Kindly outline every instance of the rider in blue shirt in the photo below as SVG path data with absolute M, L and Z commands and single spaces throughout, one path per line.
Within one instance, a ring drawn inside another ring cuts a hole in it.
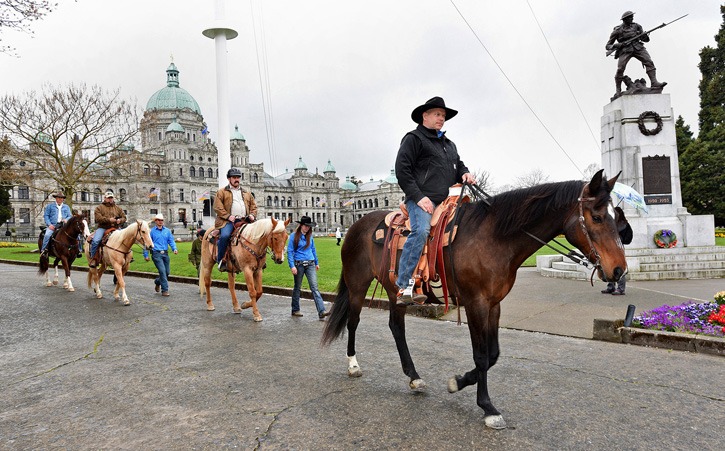
M 63 223 L 64 223 L 71 218 L 72 214 L 70 207 L 64 203 L 65 195 L 61 192 L 57 192 L 52 195 L 55 199 L 55 203 L 51 203 L 46 206 L 44 212 L 44 220 L 46 227 L 40 254 L 47 253 L 47 246 L 54 231 Z
M 316 225 L 309 216 L 302 216 L 300 221 L 296 221 L 299 225 L 295 232 L 291 235 L 288 241 L 288 260 L 291 271 L 294 277 L 294 286 L 291 305 L 292 311 L 292 316 L 300 317 L 304 315 L 300 311 L 300 295 L 303 276 L 306 276 L 316 305 L 319 319 L 322 320 L 330 313 L 325 310 L 324 302 L 318 288 L 317 277 L 317 270 L 319 270 L 319 263 L 312 235 L 312 227 Z
M 154 280 L 155 284 L 155 292 L 161 291 L 163 296 L 169 296 L 168 277 L 170 273 L 170 260 L 168 252 L 170 246 L 174 254 L 178 253 L 173 235 L 170 230 L 164 226 L 164 216 L 160 213 L 155 216 L 154 220 L 156 227 L 151 228 L 150 234 L 153 244 L 152 254 L 151 257 L 159 273 L 159 277 Z M 145 248 L 142 253 L 146 261 L 150 261 L 148 252 Z

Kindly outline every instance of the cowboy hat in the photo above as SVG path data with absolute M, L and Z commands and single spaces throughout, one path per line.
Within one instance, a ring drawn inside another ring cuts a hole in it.
M 446 121 L 451 119 L 458 114 L 458 111 L 447 107 L 446 108 L 444 100 L 440 97 L 437 96 L 430 99 L 424 104 L 417 107 L 412 111 L 411 116 L 412 120 L 417 123 L 421 124 L 423 120 L 423 113 L 431 109 L 436 108 L 441 108 L 445 110 L 446 114 Z
M 66 198 L 66 196 L 63 192 L 59 191 L 52 194 L 52 197 L 57 198 Z
M 154 220 L 161 220 L 163 221 L 164 219 L 163 214 L 159 213 L 155 215 Z
M 104 198 L 115 198 L 114 193 L 110 191 L 109 191 L 104 194 Z
M 307 225 L 313 227 L 317 226 L 316 225 L 309 216 L 302 216 L 299 221 L 295 221 L 299 224 L 302 225 Z

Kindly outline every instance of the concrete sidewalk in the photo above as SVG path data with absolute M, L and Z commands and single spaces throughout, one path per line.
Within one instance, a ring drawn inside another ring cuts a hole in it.
M 715 293 L 725 290 L 725 279 L 707 279 L 644 281 L 627 281 L 626 296 L 617 296 L 599 293 L 607 284 L 595 279 L 593 288 L 589 281 L 551 278 L 540 276 L 535 268 L 521 268 L 518 272 L 516 282 L 511 292 L 501 303 L 501 314 L 500 327 L 591 339 L 594 319 L 624 319 L 629 303 L 636 306 L 635 314 L 664 305 L 676 305 L 688 300 L 694 300 L 699 302 L 712 301 Z M 452 308 L 442 319 L 453 321 L 458 321 L 458 309 Z M 465 323 L 465 312 L 462 308 L 461 318 Z

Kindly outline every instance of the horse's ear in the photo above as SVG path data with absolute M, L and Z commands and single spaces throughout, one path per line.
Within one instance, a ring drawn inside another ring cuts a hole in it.
M 608 189 L 608 190 L 606 191 L 611 192 L 619 176 L 621 175 L 621 170 L 617 175 L 607 181 Z
M 601 169 L 595 173 L 589 183 L 588 186 L 589 196 L 596 196 L 598 192 L 601 187 L 602 181 L 602 176 L 604 169 Z
M 273 231 L 276 227 L 278 222 L 275 218 L 271 217 L 270 218 L 272 222 L 272 229 Z
M 291 220 L 291 216 L 290 218 L 287 218 L 284 223 L 285 227 L 286 227 L 290 224 Z

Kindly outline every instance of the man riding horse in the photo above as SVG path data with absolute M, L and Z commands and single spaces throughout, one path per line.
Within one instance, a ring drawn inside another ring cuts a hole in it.
M 241 170 L 237 168 L 230 168 L 227 172 L 228 185 L 222 189 L 218 189 L 214 204 L 214 210 L 217 215 L 215 222 L 215 228 L 221 230 L 218 243 L 217 263 L 219 271 L 223 272 L 227 271 L 225 255 L 231 235 L 234 229 L 234 224 L 238 222 L 245 221 L 250 223 L 256 221 L 257 206 L 253 196 L 248 192 L 244 191 L 240 186 L 240 181 L 242 174 Z
M 63 224 L 71 218 L 72 214 L 70 207 L 64 203 L 66 197 L 63 192 L 58 191 L 52 195 L 55 199 L 55 203 L 50 203 L 45 207 L 44 214 L 44 221 L 47 228 L 46 228 L 41 250 L 41 256 L 48 254 L 48 244 L 54 232 L 60 228 Z
M 98 248 L 107 229 L 117 227 L 126 222 L 126 216 L 124 212 L 119 206 L 115 204 L 115 197 L 112 191 L 107 191 L 104 196 L 104 200 L 94 211 L 94 217 L 97 228 L 92 240 L 90 254 L 89 267 L 94 268 L 99 264 L 99 255 Z

